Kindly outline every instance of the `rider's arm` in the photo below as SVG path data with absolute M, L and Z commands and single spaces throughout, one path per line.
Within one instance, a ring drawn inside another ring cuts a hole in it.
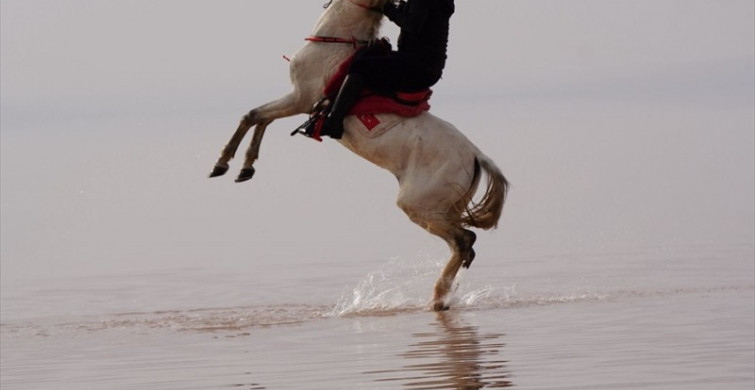
M 428 16 L 428 2 L 433 0 L 410 0 L 397 3 L 390 1 L 387 2 L 383 10 L 386 17 L 395 23 L 401 28 L 413 33 L 420 32 L 423 28 Z

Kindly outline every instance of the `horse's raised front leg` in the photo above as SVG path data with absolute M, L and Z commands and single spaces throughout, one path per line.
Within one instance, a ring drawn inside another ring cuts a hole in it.
M 236 151 L 247 132 L 255 124 L 256 118 L 256 108 L 244 116 L 230 140 L 224 147 L 214 167 L 209 176 L 211 178 L 223 175 L 228 171 L 229 167 L 228 163 L 235 155 Z
M 298 98 L 298 94 L 292 92 L 282 98 L 258 107 L 252 110 L 242 118 L 239 125 L 231 138 L 222 151 L 212 171 L 209 176 L 214 177 L 220 176 L 226 173 L 229 168 L 229 162 L 234 156 L 241 142 L 251 127 L 257 125 L 254 137 L 246 158 L 244 169 L 251 169 L 253 174 L 252 164 L 259 154 L 259 148 L 265 129 L 273 120 L 284 117 L 307 112 L 309 104 Z M 245 179 L 236 181 L 244 181 L 249 179 L 252 175 L 248 175 Z M 250 161 L 250 156 L 254 158 Z
M 235 180 L 238 183 L 246 181 L 252 178 L 255 172 L 253 165 L 255 161 L 259 158 L 259 150 L 263 136 L 267 127 L 272 121 L 268 121 L 257 124 L 255 128 L 251 143 L 245 154 L 245 160 L 241 170 L 240 170 L 239 174 Z

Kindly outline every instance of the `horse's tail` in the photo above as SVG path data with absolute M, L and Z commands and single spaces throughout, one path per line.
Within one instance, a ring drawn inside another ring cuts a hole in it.
M 480 200 L 476 202 L 471 200 L 477 186 L 473 185 L 469 195 L 470 201 L 466 209 L 461 218 L 461 222 L 463 226 L 480 228 L 486 230 L 497 227 L 507 195 L 509 188 L 509 183 L 494 162 L 482 153 L 478 153 L 475 162 L 475 167 L 473 183 L 477 184 L 481 176 L 481 170 L 485 172 L 487 176 L 487 186 L 485 192 Z

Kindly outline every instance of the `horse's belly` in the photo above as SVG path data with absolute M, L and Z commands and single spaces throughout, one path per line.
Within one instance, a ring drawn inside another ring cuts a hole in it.
M 476 153 L 474 145 L 450 123 L 428 113 L 424 113 L 416 117 L 406 118 L 391 114 L 378 114 L 374 117 L 380 122 L 373 125 L 369 120 L 365 121 L 355 116 L 350 116 L 345 119 L 345 133 L 341 143 L 356 154 L 375 164 L 391 171 L 398 177 L 402 177 L 407 169 L 413 170 L 450 164 L 457 163 L 465 169 L 467 164 L 473 160 Z

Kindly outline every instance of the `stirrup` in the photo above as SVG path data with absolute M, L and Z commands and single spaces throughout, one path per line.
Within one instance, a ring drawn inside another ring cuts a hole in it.
M 320 115 L 311 115 L 308 120 L 303 123 L 295 129 L 293 131 L 290 135 L 293 136 L 300 134 L 310 138 L 315 138 L 314 135 L 317 123 L 321 117 Z
M 322 122 L 327 115 L 330 104 L 330 100 L 328 97 L 324 97 L 315 103 L 310 113 L 309 118 L 301 125 L 296 128 L 290 135 L 293 136 L 300 134 L 318 141 L 322 141 L 318 134 L 316 134 L 318 123 Z

